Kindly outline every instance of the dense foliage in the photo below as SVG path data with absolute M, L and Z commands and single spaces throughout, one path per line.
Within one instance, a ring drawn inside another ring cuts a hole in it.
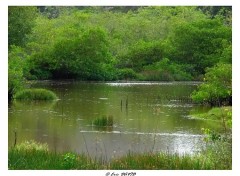
M 35 7 L 31 6 L 21 7 L 10 6 L 8 10 L 8 28 L 9 34 L 8 49 L 8 98 L 25 99 L 55 99 L 56 95 L 46 90 L 23 90 L 25 80 L 66 79 L 93 80 L 101 81 L 118 80 L 128 80 L 171 81 L 188 81 L 195 80 L 203 82 L 191 96 L 195 102 L 213 106 L 232 105 L 232 25 L 231 7 L 222 7 L 218 6 L 206 7 L 181 6 L 173 7 L 130 7 L 59 7 L 43 6 Z M 84 156 L 71 153 L 61 154 L 49 152 L 47 146 L 33 142 L 17 145 L 9 150 L 9 169 L 231 169 L 231 141 L 219 140 L 219 135 L 214 133 L 210 129 L 205 129 L 205 133 L 214 145 L 210 145 L 198 155 L 169 155 L 169 153 L 161 153 L 157 154 L 149 153 L 138 155 L 130 154 L 107 164 L 94 161 L 88 156 Z M 206 120 L 213 115 L 222 120 L 226 131 L 227 124 L 231 124 L 231 112 L 215 113 L 216 109 L 208 112 Z M 113 118 L 109 116 L 96 119 L 91 123 L 97 127 L 113 127 Z M 202 117 L 207 115 L 202 113 Z
M 215 66 L 211 68 L 207 69 L 207 73 L 205 75 L 205 82 L 199 86 L 198 90 L 193 92 L 192 97 L 194 101 L 201 103 L 205 103 L 217 106 L 226 105 L 231 105 L 232 103 L 232 68 L 231 64 L 226 64 L 220 63 Z
M 26 53 L 20 47 L 12 46 L 11 50 L 10 50 L 8 58 L 9 58 L 8 63 L 8 98 L 11 99 L 16 92 L 20 90 L 23 86 L 24 79 L 23 75 L 24 69 L 22 69 L 26 66 L 24 66 L 25 62 L 24 59 L 28 58 L 27 57 Z
M 8 43 L 9 47 L 11 45 L 23 46 L 27 41 L 27 35 L 30 34 L 31 30 L 34 25 L 36 16 L 37 16 L 37 8 L 32 6 L 25 7 L 17 6 L 10 6 L 8 9 L 8 39 L 9 37 Z
M 43 7 L 9 7 L 9 54 L 9 65 L 11 65 L 12 55 L 18 55 L 16 49 L 11 49 L 13 45 L 20 46 L 25 53 L 21 61 L 25 64 L 17 64 L 22 70 L 20 76 L 27 79 L 62 79 L 101 80 L 135 79 L 140 80 L 178 81 L 185 80 L 202 80 L 206 72 L 207 68 L 213 67 L 219 63 L 231 64 L 231 8 L 226 7 L 140 7 L 59 7 L 41 6 Z M 11 75 L 8 82 L 18 82 Z M 9 73 L 15 72 L 9 66 Z

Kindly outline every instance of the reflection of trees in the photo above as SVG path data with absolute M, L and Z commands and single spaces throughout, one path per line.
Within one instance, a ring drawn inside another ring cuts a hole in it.
M 98 131 L 95 133 L 86 133 L 86 140 L 89 150 L 96 151 L 95 140 L 96 134 L 100 135 L 106 147 L 115 150 L 120 144 L 124 145 L 124 149 L 128 150 L 130 146 L 130 141 L 137 143 L 141 143 L 139 140 L 133 141 L 134 138 L 122 133 L 127 131 L 134 134 L 138 132 L 147 133 L 195 133 L 199 133 L 202 126 L 207 127 L 215 124 L 211 124 L 195 119 L 190 119 L 186 117 L 192 111 L 197 110 L 197 107 L 186 106 L 184 102 L 155 101 L 157 96 L 164 96 L 173 92 L 178 95 L 183 95 L 190 94 L 193 88 L 192 87 L 175 85 L 153 86 L 128 86 L 124 87 L 110 86 L 105 84 L 76 82 L 69 84 L 53 84 L 49 85 L 53 91 L 57 93 L 60 100 L 56 102 L 49 103 L 33 102 L 13 102 L 9 110 L 9 143 L 13 141 L 14 134 L 10 131 L 18 127 L 18 136 L 19 141 L 33 139 L 42 142 L 47 142 L 50 148 L 57 151 L 68 150 L 76 150 L 80 152 L 86 150 L 82 134 L 80 131 Z M 107 116 L 112 115 L 114 118 L 114 127 L 99 127 L 91 126 L 92 120 L 100 116 Z M 153 139 L 149 139 L 144 143 L 152 145 Z M 156 141 L 156 147 L 159 140 L 163 138 L 161 135 Z M 127 96 L 128 98 L 128 108 L 125 108 Z M 120 131 L 116 135 L 111 131 Z M 121 112 L 121 99 L 123 104 Z M 64 109 L 62 115 L 62 104 Z M 139 149 L 143 146 L 140 146 L 135 149 Z M 168 145 L 171 141 L 166 141 Z M 63 95 L 61 98 L 61 90 Z M 175 145 L 173 141 L 171 145 Z
M 10 106 L 12 107 L 10 108 L 14 110 L 30 111 L 28 110 L 34 111 L 38 110 L 47 109 L 49 110 L 53 108 L 56 103 L 56 101 L 32 101 L 20 100 L 16 100 L 15 101 L 14 100 Z

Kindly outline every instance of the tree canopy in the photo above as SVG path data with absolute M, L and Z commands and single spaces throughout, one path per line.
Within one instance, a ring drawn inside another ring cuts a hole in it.
M 23 46 L 26 42 L 27 38 L 26 38 L 28 34 L 30 34 L 31 31 L 33 26 L 34 26 L 36 17 L 37 17 L 37 8 L 32 6 L 20 7 L 22 6 L 10 6 L 8 9 L 8 39 L 9 37 L 8 43 L 9 47 L 11 45 Z
M 9 65 L 16 60 L 19 51 L 13 48 L 15 44 L 22 53 L 21 61 L 25 64 L 20 64 L 22 79 L 65 79 L 67 78 L 85 80 L 108 80 L 127 79 L 150 80 L 203 80 L 204 76 L 209 79 L 209 69 L 214 68 L 218 65 L 231 64 L 232 31 L 231 26 L 231 7 L 200 7 L 190 6 L 186 7 L 182 6 L 172 7 L 151 6 L 147 7 L 142 6 L 116 7 L 105 6 L 101 7 L 69 7 L 57 6 L 19 7 L 9 6 L 9 54 Z M 9 72 L 13 72 L 12 67 L 9 67 Z

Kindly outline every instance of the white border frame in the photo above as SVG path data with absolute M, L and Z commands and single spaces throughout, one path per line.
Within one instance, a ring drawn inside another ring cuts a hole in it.
M 1 36 L 0 44 L 1 51 L 0 68 L 1 72 L 0 76 L 1 88 L 0 94 L 1 100 L 1 122 L 0 126 L 1 132 L 0 131 L 1 147 L 0 153 L 1 158 L 0 163 L 0 169 L 1 175 L 8 176 L 15 176 L 50 175 L 56 175 L 60 176 L 65 174 L 72 175 L 92 175 L 105 176 L 107 172 L 113 173 L 119 173 L 120 176 L 122 171 L 96 170 L 92 171 L 84 171 L 80 170 L 72 171 L 41 171 L 23 170 L 25 171 L 8 170 L 8 113 L 7 82 L 8 68 L 7 70 L 8 40 L 8 6 L 15 5 L 23 6 L 26 5 L 58 5 L 69 6 L 74 5 L 85 6 L 130 5 L 143 5 L 180 6 L 205 5 L 207 6 L 216 5 L 230 5 L 233 9 L 233 50 L 233 88 L 233 159 L 232 170 L 222 171 L 221 170 L 211 171 L 202 170 L 198 171 L 189 171 L 185 170 L 173 171 L 155 171 L 141 170 L 143 171 L 135 170 L 130 170 L 137 173 L 136 176 L 147 175 L 163 175 L 174 176 L 178 175 L 191 176 L 203 176 L 212 175 L 210 176 L 240 175 L 239 169 L 240 165 L 240 147 L 238 138 L 240 134 L 239 126 L 240 124 L 240 108 L 237 103 L 240 101 L 239 84 L 240 80 L 238 79 L 240 74 L 238 72 L 240 64 L 239 62 L 240 58 L 239 56 L 240 46 L 239 42 L 240 40 L 240 22 L 238 18 L 240 18 L 240 7 L 239 0 L 127 0 L 80 0 L 51 0 L 53 1 L 45 0 L 23 0 L 19 1 L 15 0 L 3 0 L 0 2 Z

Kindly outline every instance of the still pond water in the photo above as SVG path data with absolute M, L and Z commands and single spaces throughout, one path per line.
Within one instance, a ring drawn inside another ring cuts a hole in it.
M 196 89 L 198 83 L 192 82 L 151 82 L 110 83 L 67 81 L 44 81 L 44 82 L 31 83 L 30 87 L 37 87 L 50 89 L 58 95 L 59 100 L 52 102 L 31 102 L 15 101 L 9 105 L 9 126 L 8 130 L 9 134 L 9 147 L 14 146 L 14 131 L 17 131 L 17 143 L 28 140 L 33 140 L 48 144 L 50 149 L 57 152 L 68 151 L 87 154 L 94 158 L 104 157 L 107 160 L 125 155 L 129 152 L 139 153 L 164 151 L 174 153 L 193 153 L 201 149 L 203 138 L 200 128 L 211 128 L 217 130 L 220 128 L 214 121 L 209 121 L 192 118 L 191 114 L 199 112 L 206 112 L 209 108 L 192 104 L 189 97 L 192 91 Z M 113 116 L 114 126 L 100 128 L 92 125 L 93 119 L 103 116 Z

